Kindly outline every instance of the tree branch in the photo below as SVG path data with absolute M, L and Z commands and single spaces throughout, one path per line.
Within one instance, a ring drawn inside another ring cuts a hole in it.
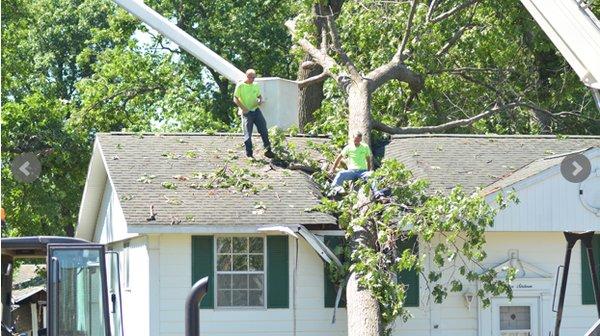
M 429 22 L 434 23 L 441 21 L 449 17 L 478 2 L 480 0 L 470 0 L 458 5 L 451 9 L 429 20 Z
M 418 5 L 418 0 L 413 0 L 412 3 L 404 35 L 400 45 L 396 53 L 393 58 L 393 60 L 400 62 L 402 61 L 402 54 L 408 42 L 409 37 L 411 34 L 411 30 L 412 28 L 414 15 L 416 11 L 417 3 Z
M 505 110 L 508 110 L 523 105 L 519 102 L 514 102 L 500 106 L 496 106 L 470 118 L 455 120 L 450 122 L 435 126 L 411 127 L 393 127 L 378 121 L 373 121 L 372 128 L 390 134 L 414 134 L 437 133 L 446 131 L 457 127 L 468 126 L 481 119 L 487 117 Z
M 375 69 L 369 73 L 366 77 L 369 81 L 369 88 L 370 92 L 373 92 L 389 81 L 393 79 L 408 83 L 411 89 L 415 94 L 421 91 L 424 85 L 424 80 L 420 74 L 409 69 L 405 64 L 392 61 Z
M 448 52 L 448 51 L 452 46 L 456 44 L 466 30 L 472 27 L 471 25 L 467 25 L 462 27 L 453 34 L 453 35 L 436 54 L 436 56 L 440 57 L 441 56 Z
M 356 67 L 349 57 L 346 53 L 341 46 L 338 30 L 333 17 L 333 12 L 331 15 L 327 15 L 326 18 L 333 48 L 339 56 L 348 70 L 352 79 L 356 82 L 358 82 L 363 79 Z
M 323 67 L 323 72 L 335 79 L 341 84 L 345 83 L 344 82 L 344 78 L 347 78 L 347 75 L 340 73 L 335 73 L 331 70 L 339 67 L 338 63 L 324 51 L 315 47 L 312 43 L 305 38 L 298 39 L 298 43 L 302 48 L 302 49 L 312 57 L 313 61 L 317 63 Z M 293 37 L 295 34 L 295 22 L 291 20 L 284 23 Z
M 300 89 L 302 89 L 309 86 L 319 82 L 325 81 L 329 76 L 326 72 L 321 72 L 321 73 L 317 75 L 298 82 L 298 85 Z

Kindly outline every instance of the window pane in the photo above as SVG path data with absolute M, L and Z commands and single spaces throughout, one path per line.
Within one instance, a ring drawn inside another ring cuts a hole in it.
M 253 237 L 249 238 L 250 242 L 249 241 L 250 249 L 250 253 L 263 253 L 263 238 L 261 237 Z
M 263 269 L 263 255 L 250 255 L 249 260 L 250 258 L 249 269 L 251 271 L 262 271 Z
M 247 271 L 248 269 L 248 256 L 244 254 L 245 255 L 234 255 L 233 258 L 233 270 L 236 271 Z
M 249 275 L 249 288 L 252 289 L 257 289 L 262 290 L 263 288 L 263 277 L 265 277 L 261 274 L 253 274 Z
M 232 304 L 231 297 L 232 299 L 231 291 L 229 290 L 219 290 L 217 293 L 217 305 L 220 306 L 231 306 Z
M 217 289 L 230 289 L 232 284 L 232 282 L 231 275 L 227 274 L 220 274 L 218 275 L 217 284 Z
M 217 253 L 231 253 L 231 243 L 232 239 L 229 237 L 225 238 L 217 238 Z
M 250 291 L 249 292 L 249 306 L 264 306 L 263 293 L 263 291 L 259 290 L 252 290 Z
M 217 270 L 220 271 L 231 271 L 232 267 L 231 259 L 231 255 L 219 255 L 217 259 Z
M 232 288 L 237 289 L 247 289 L 248 287 L 248 275 L 246 274 L 236 274 L 232 275 L 232 284 L 233 284 Z
M 248 251 L 248 238 L 244 237 L 234 237 L 233 240 L 233 252 L 236 253 L 247 253 Z
M 527 330 L 531 328 L 531 321 L 530 306 L 501 306 L 499 311 L 500 315 L 500 330 Z
M 232 293 L 232 305 L 235 306 L 247 306 L 248 304 L 248 294 L 247 290 L 233 290 Z

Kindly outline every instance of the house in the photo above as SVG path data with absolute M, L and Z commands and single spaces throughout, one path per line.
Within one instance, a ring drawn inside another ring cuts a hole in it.
M 44 265 L 27 264 L 23 264 L 18 266 L 13 277 L 12 303 L 13 305 L 11 313 L 15 326 L 15 333 L 38 336 L 38 330 L 46 327 L 46 297 L 45 278 L 38 273 L 45 269 Z
M 243 159 L 242 137 L 237 135 L 167 134 L 141 134 L 112 133 L 97 135 L 90 164 L 75 236 L 104 244 L 120 254 L 123 320 L 126 335 L 182 335 L 184 328 L 184 300 L 194 281 L 209 274 L 212 288 L 201 304 L 201 333 L 205 335 L 346 335 L 344 302 L 335 310 L 335 293 L 326 275 L 324 262 L 332 261 L 330 251 L 341 236 L 334 218 L 325 214 L 304 211 L 317 204 L 321 195 L 309 177 L 303 173 Z M 497 193 L 515 190 L 521 200 L 497 216 L 495 225 L 487 234 L 487 258 L 483 267 L 500 269 L 508 263 L 520 270 L 514 285 L 514 299 L 494 298 L 491 307 L 484 309 L 473 295 L 475 287 L 466 287 L 462 293 L 450 294 L 443 304 L 434 304 L 425 289 L 425 282 L 415 274 L 407 274 L 403 279 L 409 286 L 407 303 L 414 317 L 406 323 L 397 322 L 393 335 L 547 335 L 553 329 L 554 317 L 552 310 L 553 288 L 556 269 L 563 262 L 565 245 L 562 230 L 595 230 L 600 224 L 599 201 L 600 137 L 586 137 L 428 135 L 393 137 L 384 149 L 384 157 L 399 159 L 420 178 L 428 178 L 432 190 L 446 191 L 460 183 L 469 193 L 480 186 L 491 203 Z M 563 320 L 562 335 L 581 335 L 597 320 L 588 274 L 582 271 L 581 253 L 578 246 L 573 253 Z M 567 181 L 560 175 L 560 163 L 565 154 L 579 151 L 591 161 L 593 175 L 578 185 Z M 302 149 L 311 150 L 312 144 L 327 141 L 323 138 L 291 137 L 286 140 Z M 600 257 L 599 238 L 594 247 Z

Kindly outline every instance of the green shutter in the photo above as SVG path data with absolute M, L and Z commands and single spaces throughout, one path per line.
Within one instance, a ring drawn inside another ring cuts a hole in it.
M 333 308 L 335 305 L 335 301 L 337 293 L 334 285 L 329 278 L 328 273 L 328 264 L 325 264 L 324 269 L 324 306 L 327 308 Z M 337 247 L 342 245 L 344 241 L 344 236 L 325 236 L 324 241 L 325 245 L 340 257 L 341 251 Z M 339 307 L 346 307 L 346 291 L 344 287 L 339 305 Z
M 199 308 L 205 308 L 212 309 L 214 306 L 214 287 L 215 282 L 214 267 L 214 251 L 213 247 L 214 241 L 213 236 L 192 236 L 192 285 L 205 276 L 209 276 L 209 287 L 208 292 L 202 300 Z
M 404 270 L 398 274 L 398 281 L 407 285 L 408 285 L 408 289 L 406 293 L 405 304 L 406 307 L 419 307 L 419 275 L 415 269 L 411 269 L 409 270 Z M 412 249 L 416 254 L 418 251 L 418 243 L 416 237 L 411 237 L 402 241 L 398 241 L 398 252 L 401 253 L 407 249 Z
M 288 236 L 267 236 L 267 308 L 289 308 L 289 269 Z
M 593 285 L 591 279 L 591 275 L 589 267 L 587 252 L 583 245 L 580 242 L 581 248 L 581 256 L 582 290 L 582 304 L 595 304 L 595 301 L 593 289 Z M 592 242 L 592 249 L 597 270 L 600 271 L 600 240 L 600 235 L 594 235 Z M 599 273 L 599 280 L 600 278 L 600 272 Z

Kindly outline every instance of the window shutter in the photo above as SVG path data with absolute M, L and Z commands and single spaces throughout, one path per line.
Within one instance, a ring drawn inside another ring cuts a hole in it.
M 325 264 L 324 269 L 324 306 L 327 308 L 331 308 L 335 307 L 335 301 L 337 293 L 334 285 L 329 278 L 328 271 L 328 264 Z M 325 245 L 340 257 L 336 250 L 338 246 L 342 245 L 344 240 L 344 236 L 325 236 L 324 241 Z M 346 307 L 346 291 L 345 287 L 344 287 L 339 305 L 340 308 Z
M 289 308 L 289 267 L 288 236 L 267 236 L 267 284 L 267 308 Z
M 419 275 L 415 269 L 410 269 L 398 273 L 398 281 L 404 284 L 408 285 L 408 289 L 406 293 L 405 302 L 405 307 L 419 307 Z M 402 241 L 397 241 L 398 247 L 398 252 L 401 253 L 406 249 L 410 249 L 414 251 L 414 252 L 418 252 L 418 246 L 417 237 L 413 236 Z
M 595 300 L 592 281 L 591 274 L 589 267 L 587 252 L 584 246 L 580 242 L 581 248 L 581 256 L 582 290 L 582 304 L 596 304 Z M 594 260 L 596 265 L 596 269 L 600 271 L 600 239 L 600 235 L 594 235 L 592 242 L 592 249 L 594 256 Z M 599 273 L 599 279 L 600 277 L 600 272 Z
M 212 309 L 214 306 L 214 287 L 215 282 L 214 267 L 214 250 L 213 246 L 214 242 L 213 236 L 192 236 L 192 286 L 197 281 L 205 276 L 209 276 L 209 287 L 207 293 L 200 303 L 200 308 L 207 309 Z

